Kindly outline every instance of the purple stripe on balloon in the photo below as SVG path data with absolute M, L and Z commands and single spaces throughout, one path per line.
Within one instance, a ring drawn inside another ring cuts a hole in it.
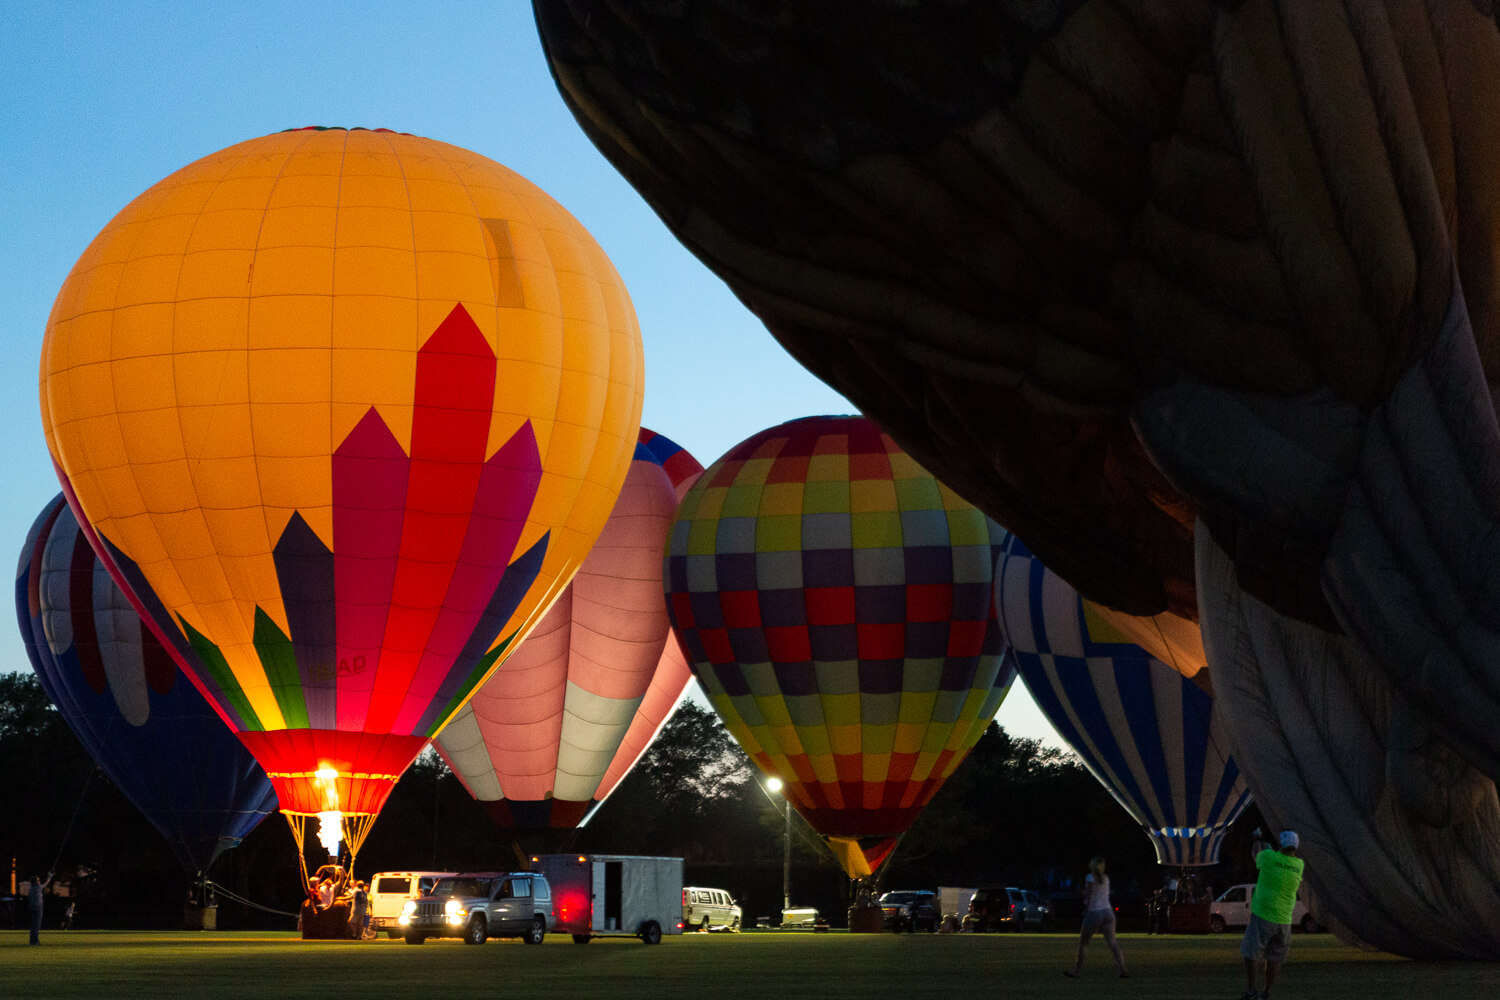
M 994 587 L 990 581 L 978 583 L 954 583 L 952 589 L 952 609 L 951 616 L 954 621 L 976 622 L 989 620 L 993 615 L 993 599 Z
M 949 622 L 913 622 L 907 624 L 905 632 L 905 651 L 907 656 L 914 659 L 934 659 L 947 656 L 951 626 Z
M 758 628 L 738 628 L 728 630 L 728 638 L 736 660 L 740 663 L 751 664 L 769 662 L 770 659 L 763 630 Z
M 689 589 L 687 579 L 687 560 L 685 556 L 679 555 L 670 555 L 664 558 L 664 575 L 669 593 L 677 594 L 686 593 Z
M 712 629 L 724 627 L 724 621 L 718 593 L 714 592 L 707 593 L 690 593 L 690 604 L 696 629 Z
M 904 551 L 905 567 L 905 582 L 909 584 L 951 584 L 953 580 L 952 550 L 948 547 L 936 546 L 918 546 L 908 548 Z
M 813 660 L 822 661 L 852 661 L 858 658 L 858 634 L 856 625 L 828 625 L 807 627 Z
M 861 660 L 858 666 L 860 692 L 864 694 L 890 694 L 898 692 L 904 688 L 902 683 L 904 660 Z
M 751 694 L 750 687 L 744 674 L 738 664 L 729 663 L 709 667 L 727 695 L 733 697 Z M 696 664 L 700 670 L 706 659 L 698 659 Z
M 308 725 L 314 729 L 333 729 L 336 722 L 337 687 L 336 652 L 337 648 L 334 556 L 307 524 L 299 513 L 294 513 L 273 550 L 273 557 L 308 716 Z
M 966 691 L 972 688 L 981 660 L 979 656 L 967 657 L 949 657 L 944 664 L 940 682 L 940 689 L 946 691 Z
M 849 549 L 826 549 L 822 550 L 807 550 L 803 552 L 803 586 L 809 588 L 853 586 L 855 582 L 853 563 L 853 551 Z
M 905 622 L 907 618 L 906 586 L 897 585 L 855 587 L 855 619 L 859 622 L 869 624 L 889 624 Z
M 717 587 L 720 591 L 733 591 L 754 590 L 757 586 L 756 557 L 754 553 L 721 553 L 714 556 Z
M 761 615 L 763 625 L 769 627 L 801 627 L 807 624 L 806 596 L 801 589 L 777 589 L 773 590 L 761 590 L 758 595 Z
M 780 663 L 773 665 L 774 673 L 783 697 L 814 695 L 818 693 L 818 680 L 813 662 L 805 661 L 794 663 Z

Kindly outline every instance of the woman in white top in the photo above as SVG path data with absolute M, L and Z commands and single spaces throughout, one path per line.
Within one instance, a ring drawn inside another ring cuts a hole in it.
M 1081 973 L 1086 946 L 1095 932 L 1102 933 L 1113 954 L 1120 978 L 1128 976 L 1122 952 L 1116 938 L 1116 924 L 1114 911 L 1110 901 L 1109 879 L 1105 873 L 1105 858 L 1096 855 L 1089 863 L 1089 871 L 1083 882 L 1084 911 L 1075 964 L 1071 969 L 1064 969 L 1064 975 L 1076 979 Z

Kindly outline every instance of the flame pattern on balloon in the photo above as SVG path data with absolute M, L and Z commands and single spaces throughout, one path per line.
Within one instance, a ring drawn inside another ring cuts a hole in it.
M 701 684 L 731 734 L 764 773 L 782 778 L 789 802 L 825 837 L 866 838 L 864 859 L 875 867 L 969 751 L 993 718 L 1014 676 L 992 608 L 992 583 L 1002 529 L 923 470 L 874 425 L 861 417 L 813 417 L 767 429 L 735 447 L 701 476 L 679 507 L 663 566 L 669 611 Z
M 996 604 L 1021 677 L 1039 709 L 1105 788 L 1141 825 L 1155 847 L 1160 864 L 1183 866 L 1215 865 L 1226 831 L 1252 799 L 1231 753 L 1209 692 L 1133 643 L 1107 617 L 1036 559 L 1017 538 L 1011 537 L 997 574 Z
M 278 806 L 271 784 L 262 769 L 173 662 L 96 558 L 61 495 L 49 502 L 33 524 L 20 556 L 15 597 L 22 637 L 36 675 L 62 717 L 110 779 L 166 839 L 188 873 L 205 872 L 222 851 L 233 847 Z
M 676 707 L 692 675 L 670 628 L 659 578 L 661 554 L 679 494 L 703 469 L 691 455 L 663 436 L 643 428 L 629 473 L 608 523 L 571 583 L 541 622 L 454 717 L 433 744 L 474 798 L 484 803 L 497 823 L 507 827 L 576 826 L 611 793 Z

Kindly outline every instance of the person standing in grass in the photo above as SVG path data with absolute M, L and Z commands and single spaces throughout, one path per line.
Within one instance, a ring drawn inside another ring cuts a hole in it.
M 40 875 L 33 875 L 30 881 L 28 891 L 28 899 L 30 922 L 30 934 L 29 945 L 40 945 L 40 931 L 43 919 L 44 907 L 43 889 L 50 883 L 52 876 L 49 872 L 47 879 L 43 880 Z
M 1251 915 L 1243 937 L 1241 948 L 1247 982 L 1246 1000 L 1267 1000 L 1280 968 L 1288 956 L 1297 893 L 1304 873 L 1304 861 L 1298 856 L 1299 838 L 1294 830 L 1282 830 L 1279 837 L 1279 851 L 1257 839 L 1255 861 L 1258 872 L 1257 882 L 1251 898 Z M 1264 989 L 1257 991 L 1257 974 L 1263 967 Z
M 1096 855 L 1089 863 L 1089 871 L 1083 882 L 1083 895 L 1084 909 L 1081 932 L 1074 967 L 1064 970 L 1064 975 L 1070 978 L 1078 978 L 1081 974 L 1086 947 L 1093 934 L 1101 932 L 1113 955 L 1120 978 L 1128 975 L 1123 954 L 1116 937 L 1116 924 L 1115 913 L 1111 903 L 1109 878 L 1105 873 L 1105 858 Z

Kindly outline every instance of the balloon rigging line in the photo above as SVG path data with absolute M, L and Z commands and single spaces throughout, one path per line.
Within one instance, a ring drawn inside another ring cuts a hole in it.
M 55 871 L 68 841 L 69 840 L 90 785 L 94 776 L 100 769 L 98 763 L 92 763 L 82 788 L 66 831 L 59 845 L 58 851 L 49 870 L 49 875 Z
M 216 895 L 248 907 L 268 913 L 290 917 L 295 917 L 299 915 L 292 912 L 279 910 L 262 904 L 256 903 L 229 890 L 220 884 L 205 878 L 203 885 L 212 889 Z

